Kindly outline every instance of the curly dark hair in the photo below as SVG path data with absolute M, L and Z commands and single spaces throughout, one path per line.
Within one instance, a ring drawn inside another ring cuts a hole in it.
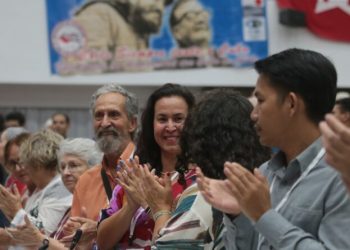
M 182 152 L 179 158 L 179 166 L 186 166 L 190 163 L 195 163 L 200 167 L 205 175 L 211 178 L 222 179 L 224 178 L 223 170 L 224 162 L 229 161 L 239 163 L 250 170 L 258 166 L 270 158 L 270 153 L 268 149 L 260 144 L 253 123 L 250 118 L 250 114 L 253 108 L 249 101 L 237 92 L 225 89 L 214 89 L 206 93 L 203 98 L 188 116 L 183 129 L 180 141 Z
M 148 99 L 145 109 L 142 114 L 141 121 L 141 130 L 139 135 L 139 139 L 137 144 L 137 148 L 136 155 L 138 155 L 141 163 L 150 163 L 152 167 L 156 169 L 156 174 L 159 176 L 162 170 L 161 157 L 161 151 L 159 146 L 156 142 L 154 136 L 153 124 L 154 116 L 154 108 L 157 101 L 163 97 L 178 96 L 183 98 L 187 104 L 189 112 L 195 103 L 195 99 L 192 93 L 186 88 L 177 84 L 167 83 L 162 86 L 153 92 Z

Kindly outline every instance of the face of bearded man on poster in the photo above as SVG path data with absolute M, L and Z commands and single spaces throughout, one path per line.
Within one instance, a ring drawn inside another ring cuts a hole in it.
M 210 15 L 208 11 L 203 7 L 201 3 L 196 0 L 179 0 L 175 5 L 172 11 L 171 17 L 171 21 L 172 31 L 174 36 L 180 48 L 187 48 L 195 46 L 201 48 L 205 48 L 209 46 L 211 41 L 211 36 L 212 36 L 209 23 Z
M 163 14 L 165 5 L 165 0 L 130 0 L 129 11 L 129 18 L 128 18 L 130 22 L 137 31 L 139 33 L 144 34 L 148 34 L 157 33 L 161 27 Z

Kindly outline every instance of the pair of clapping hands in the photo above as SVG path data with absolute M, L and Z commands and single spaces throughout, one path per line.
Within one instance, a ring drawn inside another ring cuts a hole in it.
M 84 206 L 82 209 L 82 216 L 84 217 L 70 217 L 64 225 L 63 228 L 63 232 L 65 236 L 59 241 L 67 247 L 71 245 L 73 238 L 77 230 L 79 229 L 82 231 L 82 235 L 80 240 L 79 241 L 79 247 L 82 249 L 86 249 L 91 248 L 91 245 L 96 238 L 97 232 L 97 222 L 93 220 L 86 218 L 86 209 Z
M 81 229 L 83 233 L 78 246 L 76 249 L 87 249 L 91 248 L 92 241 L 96 236 L 96 225 L 97 223 L 89 219 L 78 217 L 71 217 L 67 223 L 65 234 L 66 233 L 70 234 L 58 241 L 50 237 L 49 241 L 50 249 L 57 250 L 69 249 L 70 246 L 77 228 Z M 38 249 L 42 244 L 45 239 L 48 239 L 41 231 L 32 224 L 27 216 L 24 217 L 25 224 L 17 226 L 12 228 L 8 228 L 4 229 L 6 233 L 10 236 L 11 240 L 11 245 L 17 245 L 26 247 L 30 249 Z
M 131 207 L 136 209 L 141 206 L 144 208 L 149 207 L 153 214 L 162 210 L 171 210 L 173 202 L 171 183 L 171 173 L 166 173 L 160 177 L 155 174 L 155 170 L 151 168 L 150 164 L 140 164 L 137 155 L 134 158 L 127 161 L 128 162 L 121 161 L 120 170 L 116 172 L 118 182 L 126 192 L 127 201 Z
M 16 214 L 22 207 L 22 203 L 21 196 L 15 183 L 11 187 L 7 188 L 3 187 L 5 186 L 0 185 L 0 208 L 4 214 L 10 221 L 14 218 Z
M 225 162 L 224 167 L 224 173 L 226 176 L 226 180 L 219 180 L 205 177 L 200 168 L 196 166 L 197 183 L 202 195 L 207 202 L 217 209 L 227 214 L 235 216 L 239 215 L 242 212 L 253 221 L 257 221 L 263 214 L 271 208 L 271 202 L 268 180 L 262 175 L 260 171 L 256 168 L 251 172 L 238 163 L 229 162 Z

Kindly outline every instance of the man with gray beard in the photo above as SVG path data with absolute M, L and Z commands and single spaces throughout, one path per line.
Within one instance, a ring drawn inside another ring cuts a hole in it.
M 102 163 L 88 170 L 80 177 L 75 189 L 71 211 L 71 216 L 85 217 L 97 221 L 99 216 L 100 210 L 108 205 L 109 199 L 116 184 L 115 175 L 121 160 L 125 161 L 132 157 L 135 147 L 133 141 L 133 137 L 137 127 L 137 123 L 138 103 L 135 95 L 127 91 L 123 88 L 115 84 L 109 84 L 98 89 L 92 96 L 91 109 L 97 143 L 100 149 L 104 154 Z

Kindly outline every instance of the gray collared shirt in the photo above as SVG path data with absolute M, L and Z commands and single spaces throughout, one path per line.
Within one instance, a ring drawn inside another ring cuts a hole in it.
M 274 186 L 271 194 L 272 208 L 263 215 L 255 225 L 256 230 L 264 237 L 260 249 L 294 249 L 316 250 L 327 249 L 350 249 L 350 200 L 340 178 L 336 172 L 326 164 L 322 158 L 306 177 L 301 181 L 291 193 L 288 199 L 278 212 L 274 209 L 300 176 L 306 169 L 322 148 L 320 137 L 286 166 L 283 153 L 279 153 L 270 161 L 262 166 L 261 170 L 268 179 L 270 184 L 275 177 Z
M 260 169 L 267 178 L 270 184 L 274 178 L 275 179 L 271 195 L 272 208 L 265 213 L 254 226 L 256 231 L 263 237 L 261 243 L 259 250 L 275 249 L 294 250 L 311 250 L 334 249 L 341 250 L 350 249 L 350 200 L 345 188 L 338 174 L 324 162 L 323 157 L 318 163 L 304 179 L 294 189 L 287 200 L 278 212 L 275 209 L 288 191 L 307 168 L 322 148 L 320 137 L 319 138 L 287 165 L 284 154 L 281 152 L 268 162 L 262 165 Z M 236 225 L 237 230 L 231 230 L 232 236 L 227 238 L 235 239 L 238 234 L 239 229 L 239 225 Z M 228 245 L 236 243 L 227 241 Z M 233 227 L 228 223 L 225 224 L 229 227 Z M 251 249 L 258 249 L 254 245 Z M 230 223 L 235 224 L 235 219 Z

